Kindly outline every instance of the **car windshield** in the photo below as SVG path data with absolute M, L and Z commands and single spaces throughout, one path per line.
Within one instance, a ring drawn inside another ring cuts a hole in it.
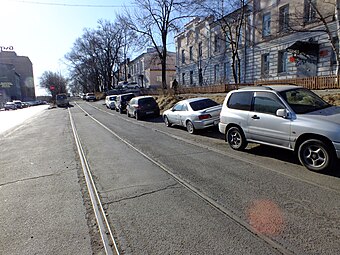
M 200 100 L 189 103 L 191 107 L 194 111 L 196 111 L 208 108 L 219 105 L 218 103 L 210 99 L 204 99 Z
M 281 95 L 286 101 L 292 109 L 293 109 L 295 113 L 300 114 L 311 112 L 329 107 L 332 106 L 326 102 L 310 90 L 302 88 L 298 88 L 300 89 L 297 89 L 285 91 L 280 92 Z

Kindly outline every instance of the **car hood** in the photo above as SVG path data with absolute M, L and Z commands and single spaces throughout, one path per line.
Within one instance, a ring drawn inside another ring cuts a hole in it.
M 332 122 L 340 125 L 340 107 L 335 106 L 331 106 L 333 107 L 330 107 L 320 110 L 305 114 L 303 114 L 303 117 L 325 121 Z

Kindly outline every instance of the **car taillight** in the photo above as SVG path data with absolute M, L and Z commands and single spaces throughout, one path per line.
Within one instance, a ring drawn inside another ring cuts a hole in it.
M 208 119 L 212 117 L 210 114 L 206 114 L 198 116 L 199 120 L 201 120 Z

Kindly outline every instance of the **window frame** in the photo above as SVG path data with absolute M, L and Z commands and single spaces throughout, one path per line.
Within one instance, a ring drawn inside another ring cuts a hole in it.
M 269 59 L 270 55 L 269 53 L 265 53 L 261 55 L 261 77 L 265 77 L 269 76 L 270 70 L 270 63 Z
M 278 64 L 277 62 L 278 72 L 279 74 L 286 73 L 287 73 L 288 69 L 288 52 L 285 50 L 280 50 L 282 51 L 278 51 Z
M 271 35 L 271 12 L 266 12 L 268 13 L 264 13 L 262 17 L 262 36 L 263 38 L 267 37 Z
M 287 31 L 289 28 L 289 4 L 288 4 L 281 6 L 279 9 L 279 31 L 282 32 Z

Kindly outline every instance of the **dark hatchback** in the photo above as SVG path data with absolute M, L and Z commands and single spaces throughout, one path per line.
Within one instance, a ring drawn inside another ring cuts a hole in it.
M 151 96 L 138 96 L 140 97 L 135 97 L 131 99 L 126 108 L 127 114 L 130 117 L 134 117 L 138 120 L 142 118 L 144 118 L 148 116 L 158 117 L 160 114 L 160 110 L 158 104 L 155 99 Z

